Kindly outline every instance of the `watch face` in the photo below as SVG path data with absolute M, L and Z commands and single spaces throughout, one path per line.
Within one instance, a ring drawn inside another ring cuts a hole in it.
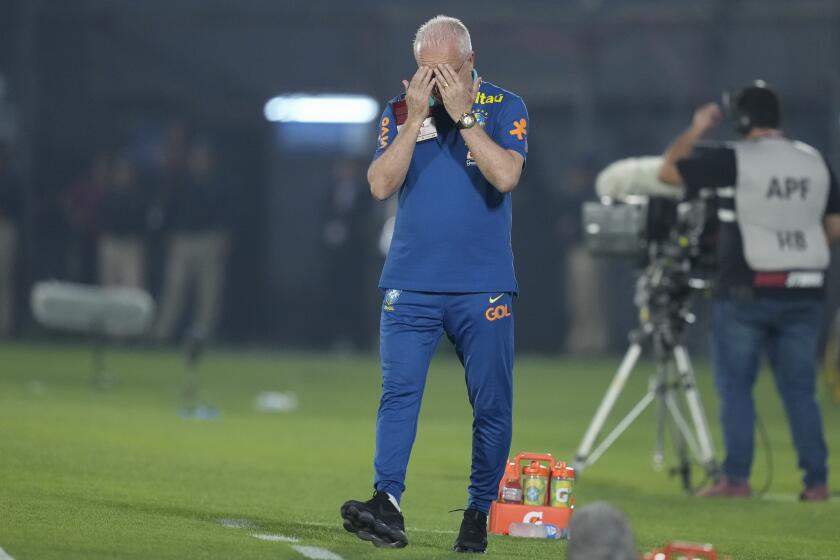
M 462 122 L 464 126 L 469 127 L 473 126 L 475 123 L 475 119 L 474 115 L 470 114 L 465 114 L 462 118 Z

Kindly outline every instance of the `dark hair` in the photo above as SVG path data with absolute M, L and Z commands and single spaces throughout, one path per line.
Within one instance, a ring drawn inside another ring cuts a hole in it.
M 753 128 L 779 128 L 781 123 L 781 115 L 779 99 L 775 92 L 762 81 L 756 81 L 743 89 L 736 95 L 733 104 L 735 125 L 739 133 L 746 134 Z

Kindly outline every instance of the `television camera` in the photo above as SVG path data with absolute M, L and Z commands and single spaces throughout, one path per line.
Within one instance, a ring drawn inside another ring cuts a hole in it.
M 598 175 L 595 186 L 601 201 L 587 203 L 582 207 L 586 246 L 593 255 L 634 258 L 639 266 L 633 301 L 639 312 L 639 326 L 629 334 L 630 345 L 578 448 L 575 464 L 580 473 L 593 464 L 650 404 L 656 403 L 656 440 L 653 460 L 656 468 L 664 468 L 666 431 L 670 433 L 677 456 L 677 464 L 670 472 L 679 476 L 686 493 L 697 491 L 691 480 L 691 466 L 698 464 L 710 479 L 717 478 L 719 471 L 707 421 L 700 398 L 685 341 L 686 329 L 696 320 L 691 311 L 692 296 L 698 290 L 710 290 L 715 263 L 716 211 L 714 192 L 704 192 L 690 200 L 683 200 L 682 189 L 663 184 L 656 179 L 662 158 L 648 157 L 617 161 Z M 645 348 L 652 349 L 655 366 L 647 392 L 607 436 L 598 441 L 609 415 Z

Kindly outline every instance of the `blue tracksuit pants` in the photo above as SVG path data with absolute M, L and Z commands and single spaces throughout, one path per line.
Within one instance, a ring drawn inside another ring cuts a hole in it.
M 514 351 L 514 335 L 512 295 L 508 293 L 435 293 L 386 290 L 380 324 L 382 380 L 382 391 L 376 426 L 375 489 L 393 494 L 398 501 L 402 493 L 411 449 L 416 436 L 419 412 L 429 365 L 441 336 L 445 333 L 455 346 L 456 352 L 464 367 L 469 400 L 473 410 L 472 464 L 468 506 L 487 513 L 496 496 L 510 448 L 512 432 L 512 378 Z

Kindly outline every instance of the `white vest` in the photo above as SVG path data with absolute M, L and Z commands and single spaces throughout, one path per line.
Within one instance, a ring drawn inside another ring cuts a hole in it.
M 823 222 L 830 186 L 829 171 L 819 152 L 806 144 L 779 137 L 772 137 L 751 141 L 742 141 L 735 143 L 737 170 L 737 182 L 734 194 L 737 220 L 742 235 L 744 255 L 750 268 L 756 271 L 824 270 L 829 266 L 830 255 Z

